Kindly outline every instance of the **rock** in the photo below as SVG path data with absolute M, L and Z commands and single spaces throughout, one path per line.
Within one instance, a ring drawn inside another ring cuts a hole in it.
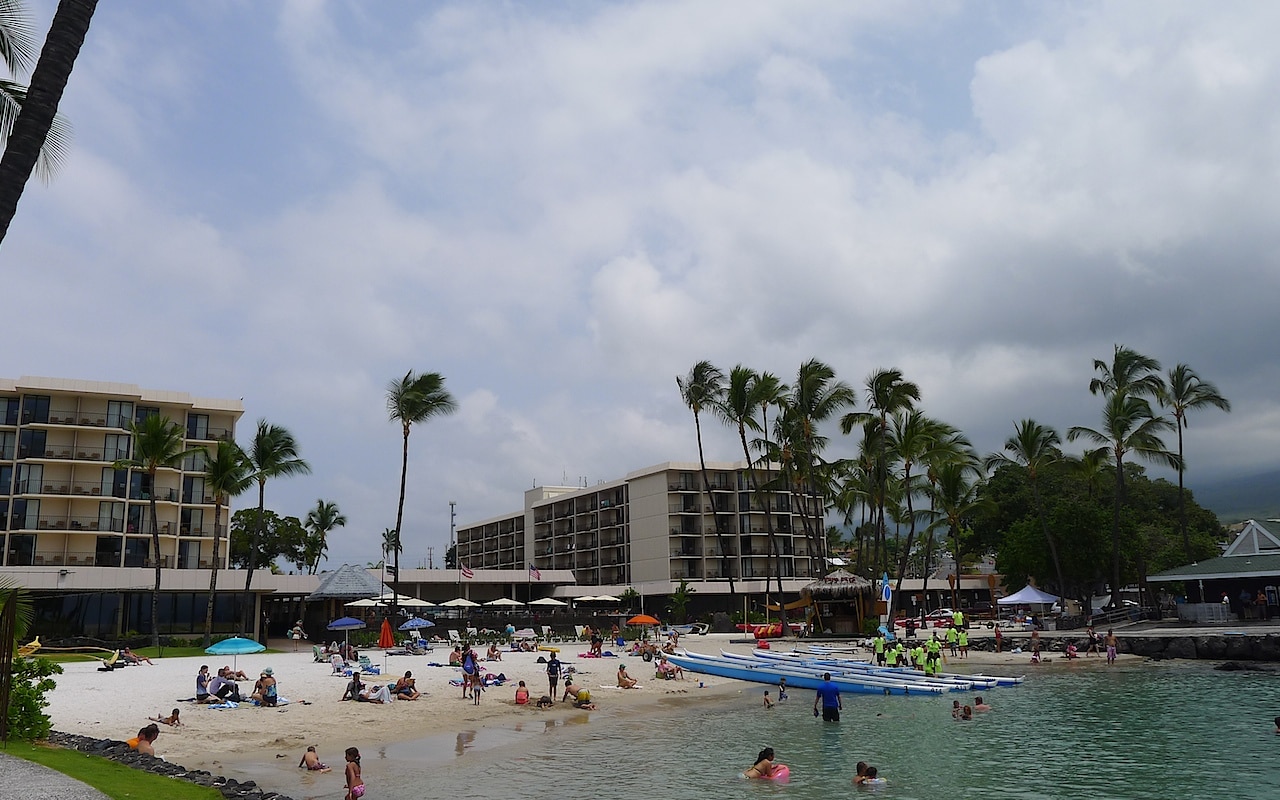
M 1195 641 L 1188 637 L 1176 637 L 1166 641 L 1163 656 L 1167 658 L 1190 659 L 1197 659 L 1197 653 Z

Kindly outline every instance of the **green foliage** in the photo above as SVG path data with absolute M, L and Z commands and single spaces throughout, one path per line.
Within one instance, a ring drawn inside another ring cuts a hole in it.
M 134 800 L 145 797 L 160 798 L 167 800 L 221 800 L 222 796 L 218 790 L 139 770 L 99 757 L 72 750 L 32 744 L 10 744 L 5 753 L 46 766 L 91 786 L 114 800 Z
M 688 605 L 692 598 L 693 591 L 689 586 L 687 580 L 681 579 L 680 583 L 673 594 L 669 596 L 670 606 L 671 613 L 678 623 L 682 624 L 686 621 Z
M 257 544 L 252 563 L 258 566 L 272 563 L 278 558 L 293 564 L 304 563 L 308 533 L 297 517 L 282 517 L 267 509 L 262 514 L 263 526 L 257 530 Z M 237 512 L 232 516 L 230 536 L 230 557 L 232 565 L 238 568 L 246 568 L 250 562 L 250 549 L 259 517 L 259 509 L 247 508 Z
M 51 676 L 63 673 L 61 665 L 39 658 L 14 658 L 12 686 L 7 713 L 10 738 L 28 741 L 43 740 L 51 731 L 51 719 L 42 711 L 49 705 L 44 695 L 55 688 L 56 684 Z

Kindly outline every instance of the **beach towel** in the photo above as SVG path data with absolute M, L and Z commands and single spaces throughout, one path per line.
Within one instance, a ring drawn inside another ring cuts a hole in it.
M 223 703 L 207 705 L 207 707 L 211 709 L 234 709 L 239 707 L 239 704 L 233 701 L 224 701 Z

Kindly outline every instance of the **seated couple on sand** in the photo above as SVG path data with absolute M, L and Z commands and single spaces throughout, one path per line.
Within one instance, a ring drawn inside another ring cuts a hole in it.
M 356 673 L 348 684 L 341 700 L 346 701 L 366 702 L 377 704 L 387 704 L 393 701 L 394 697 L 389 687 L 385 685 L 379 686 L 371 686 L 363 683 L 360 679 L 360 675 Z

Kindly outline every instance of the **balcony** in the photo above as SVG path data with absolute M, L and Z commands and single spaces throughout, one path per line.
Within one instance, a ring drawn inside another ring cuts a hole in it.
M 189 441 L 233 441 L 233 433 L 230 429 L 210 427 L 204 432 L 187 427 L 186 439 Z

